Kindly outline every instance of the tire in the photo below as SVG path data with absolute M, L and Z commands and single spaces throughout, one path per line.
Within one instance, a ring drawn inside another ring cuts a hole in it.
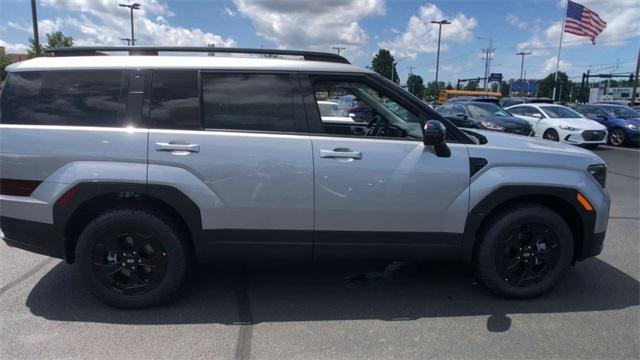
M 130 209 L 119 209 L 102 214 L 89 223 L 80 234 L 76 251 L 76 265 L 87 287 L 101 301 L 109 305 L 122 308 L 140 308 L 158 305 L 175 295 L 185 280 L 188 263 L 188 249 L 172 222 L 158 215 L 144 210 Z
M 478 278 L 490 290 L 497 295 L 510 298 L 531 298 L 539 296 L 551 290 L 560 280 L 572 262 L 573 254 L 573 237 L 569 227 L 560 215 L 547 207 L 535 204 L 524 204 L 506 210 L 494 217 L 481 233 L 480 243 L 476 253 L 475 263 Z M 527 241 L 526 229 L 531 229 L 531 241 Z M 540 232 L 546 234 L 541 238 L 537 237 Z M 532 229 L 545 230 L 536 232 Z M 507 266 L 513 266 L 510 271 Z M 519 277 L 518 273 L 525 274 Z M 533 247 L 528 248 L 527 243 Z
M 543 139 L 545 139 L 558 142 L 560 141 L 559 136 L 559 135 L 556 130 L 552 129 L 547 129 L 543 134 Z
M 608 141 L 608 143 L 613 146 L 623 146 L 626 141 L 625 131 L 619 128 L 615 128 L 614 130 L 613 128 L 609 134 Z

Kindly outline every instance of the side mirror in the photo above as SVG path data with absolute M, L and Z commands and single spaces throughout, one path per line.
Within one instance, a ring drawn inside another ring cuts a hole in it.
M 354 119 L 356 118 L 356 114 L 354 113 L 349 113 L 348 116 L 349 118 Z
M 462 113 L 457 113 L 456 116 L 463 119 L 464 120 L 465 120 L 469 117 L 466 114 Z
M 451 153 L 449 148 L 446 142 L 446 128 L 443 123 L 437 120 L 428 120 L 425 124 L 423 130 L 423 142 L 425 146 L 433 146 L 436 154 L 439 157 L 450 157 Z
M 608 117 L 603 115 L 600 115 L 596 116 L 596 118 L 597 120 L 606 121 L 608 120 Z
M 541 119 L 543 118 L 542 114 L 537 113 L 533 113 L 531 116 L 537 119 Z

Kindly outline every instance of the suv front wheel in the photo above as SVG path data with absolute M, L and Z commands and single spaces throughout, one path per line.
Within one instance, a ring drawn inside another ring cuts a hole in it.
M 166 300 L 179 289 L 185 278 L 187 263 L 187 251 L 175 227 L 171 222 L 153 213 L 135 209 L 119 209 L 102 214 L 88 224 L 79 237 L 76 252 L 76 262 L 81 274 L 92 293 L 103 302 L 113 306 L 125 308 L 137 308 L 156 305 Z
M 557 284 L 569 267 L 573 256 L 573 238 L 569 227 L 559 214 L 544 206 L 535 204 L 524 204 L 503 212 L 491 220 L 482 235 L 476 257 L 476 265 L 479 278 L 485 286 L 498 295 L 514 298 L 532 298 L 546 293 Z

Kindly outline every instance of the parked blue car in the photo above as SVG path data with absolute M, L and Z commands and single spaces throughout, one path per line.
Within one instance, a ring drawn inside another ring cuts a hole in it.
M 614 146 L 621 146 L 628 143 L 636 144 L 640 143 L 640 112 L 625 106 L 609 104 L 586 104 L 584 105 L 578 105 L 574 107 L 575 110 L 588 118 L 599 122 L 606 126 L 609 134 L 608 143 Z

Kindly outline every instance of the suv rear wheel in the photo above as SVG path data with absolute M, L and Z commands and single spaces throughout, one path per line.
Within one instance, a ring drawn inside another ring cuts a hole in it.
M 168 221 L 155 214 L 143 210 L 127 209 L 120 209 L 104 213 L 89 223 L 80 235 L 76 251 L 76 262 L 81 274 L 92 293 L 103 302 L 113 306 L 127 308 L 137 308 L 156 305 L 166 300 L 177 291 L 184 281 L 187 264 L 187 254 L 186 249 L 175 227 Z
M 555 211 L 535 203 L 512 208 L 495 217 L 485 229 L 476 257 L 476 265 L 479 278 L 485 286 L 498 295 L 515 298 L 532 298 L 546 293 L 557 284 L 571 263 L 573 252 L 573 237 L 568 225 Z

